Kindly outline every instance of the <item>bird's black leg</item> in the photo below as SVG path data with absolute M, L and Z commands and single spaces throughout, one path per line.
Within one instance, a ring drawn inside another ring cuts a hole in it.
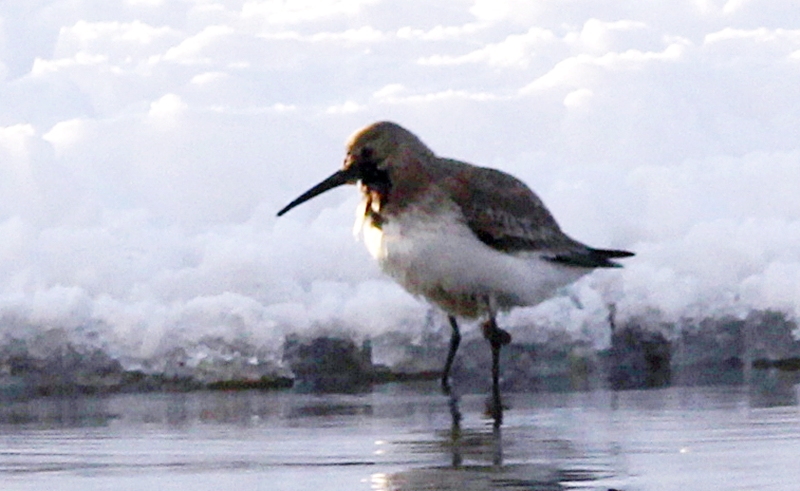
M 495 427 L 499 427 L 502 423 L 503 412 L 499 386 L 499 363 L 500 351 L 503 346 L 511 342 L 511 335 L 506 331 L 497 326 L 495 318 L 492 313 L 483 325 L 483 335 L 490 343 L 492 354 L 492 401 L 490 409 L 490 413 L 494 420 Z
M 450 393 L 449 377 L 449 373 L 456 353 L 460 343 L 461 337 L 459 329 L 455 317 L 452 316 L 448 316 L 452 331 L 449 349 L 441 381 L 442 387 L 446 393 Z

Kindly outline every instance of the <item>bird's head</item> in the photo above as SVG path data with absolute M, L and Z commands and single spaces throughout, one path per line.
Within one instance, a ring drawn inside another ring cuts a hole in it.
M 294 200 L 277 213 L 280 217 L 291 209 L 333 188 L 346 184 L 355 184 L 360 182 L 365 189 L 386 196 L 392 188 L 393 175 L 403 170 L 410 160 L 402 158 L 405 152 L 412 152 L 433 155 L 427 147 L 411 132 L 392 122 L 377 122 L 359 130 L 348 140 L 346 156 L 342 168 Z M 419 162 L 416 158 L 411 162 Z

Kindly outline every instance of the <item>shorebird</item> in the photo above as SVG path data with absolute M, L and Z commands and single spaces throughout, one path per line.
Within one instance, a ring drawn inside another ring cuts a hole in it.
M 461 338 L 457 318 L 483 319 L 482 332 L 490 344 L 492 353 L 492 415 L 497 426 L 503 421 L 499 385 L 499 358 L 501 347 L 511 342 L 510 334 L 497 326 L 496 313 L 516 307 L 536 305 L 551 297 L 560 289 L 596 268 L 620 267 L 611 259 L 633 256 L 632 252 L 592 248 L 567 236 L 537 195 L 521 181 L 504 172 L 437 156 L 415 134 L 392 122 L 376 122 L 358 131 L 349 139 L 343 167 L 281 209 L 278 216 L 326 191 L 344 184 L 359 184 L 363 199 L 357 211 L 356 229 L 360 231 L 366 246 L 383 271 L 414 295 L 423 297 L 446 312 L 452 330 L 449 349 L 441 380 L 444 391 L 450 393 L 449 375 Z

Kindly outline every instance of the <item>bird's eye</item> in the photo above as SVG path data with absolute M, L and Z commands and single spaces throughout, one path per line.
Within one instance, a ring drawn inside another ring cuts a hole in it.
M 365 160 L 372 160 L 374 153 L 373 149 L 369 147 L 363 147 L 360 152 L 360 156 L 359 154 L 360 159 Z

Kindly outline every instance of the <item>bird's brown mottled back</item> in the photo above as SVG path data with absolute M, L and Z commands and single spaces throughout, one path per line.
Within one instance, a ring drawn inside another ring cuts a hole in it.
M 579 244 L 563 233 L 553 217 L 535 193 L 523 183 L 509 174 L 494 169 L 479 167 L 453 160 L 439 159 L 439 164 L 444 172 L 440 185 L 448 190 L 452 199 L 459 205 L 469 226 L 482 241 L 493 247 L 507 252 L 529 250 L 548 250 L 552 251 L 569 249 Z

